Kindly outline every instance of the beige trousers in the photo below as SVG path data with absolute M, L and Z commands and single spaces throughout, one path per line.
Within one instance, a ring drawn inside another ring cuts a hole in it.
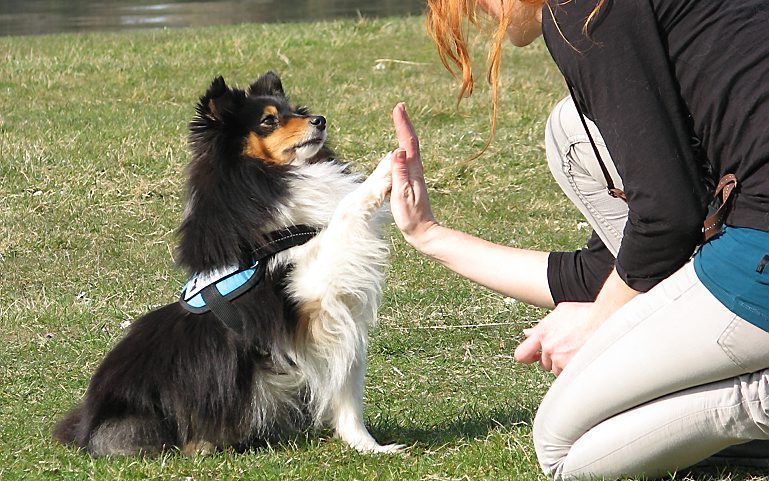
M 615 314 L 589 340 L 553 384 L 539 408 L 534 423 L 534 443 L 543 471 L 556 479 L 581 479 L 663 475 L 696 464 L 732 446 L 755 440 L 769 440 L 769 334 L 735 315 L 714 298 L 698 279 L 690 262 L 649 292 L 639 295 Z M 570 98 L 559 103 L 549 118 L 546 134 L 547 159 L 557 181 L 614 253 L 619 246 L 628 206 L 607 194 L 604 179 Z M 769 443 L 754 442 L 751 455 L 769 459 Z M 600 155 L 616 175 L 607 151 Z M 591 124 L 591 134 L 602 145 L 598 131 Z

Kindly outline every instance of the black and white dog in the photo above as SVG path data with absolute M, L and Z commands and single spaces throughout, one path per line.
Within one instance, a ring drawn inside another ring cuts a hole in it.
M 96 370 L 83 401 L 56 425 L 55 438 L 64 443 L 76 445 L 95 456 L 149 453 L 175 448 L 190 454 L 231 447 L 242 449 L 310 427 L 330 426 L 349 445 L 360 451 L 389 452 L 400 450 L 400 445 L 379 445 L 363 425 L 362 395 L 368 336 L 380 304 L 388 250 L 381 233 L 387 214 L 382 207 L 391 186 L 389 162 L 383 162 L 365 181 L 331 156 L 324 144 L 327 135 L 325 118 L 289 104 L 278 76 L 268 71 L 245 91 L 228 87 L 219 76 L 201 98 L 189 128 L 192 159 L 188 169 L 188 200 L 179 235 L 178 260 L 193 276 L 184 289 L 182 300 L 151 312 L 138 319 Z

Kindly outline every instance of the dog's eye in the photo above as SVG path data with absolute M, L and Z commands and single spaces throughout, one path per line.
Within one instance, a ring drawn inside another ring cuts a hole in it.
M 278 119 L 276 116 L 272 115 L 267 115 L 269 116 L 264 117 L 261 122 L 262 125 L 273 126 L 277 124 L 278 123 Z

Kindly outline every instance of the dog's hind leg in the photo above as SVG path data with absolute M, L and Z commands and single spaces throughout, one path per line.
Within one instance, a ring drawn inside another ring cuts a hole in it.
M 173 447 L 177 444 L 177 436 L 168 425 L 157 419 L 149 417 L 129 416 L 122 418 L 113 418 L 105 420 L 93 430 L 86 446 L 86 450 L 95 457 L 117 455 L 154 454 Z
M 196 456 L 194 455 L 207 456 L 212 454 L 216 451 L 216 447 L 214 444 L 207 441 L 198 441 L 194 442 L 189 442 L 182 447 L 181 450 L 182 453 L 188 456 Z
M 76 444 L 77 440 L 77 433 L 83 417 L 83 407 L 81 403 L 64 416 L 54 427 L 53 436 L 55 440 L 63 444 Z

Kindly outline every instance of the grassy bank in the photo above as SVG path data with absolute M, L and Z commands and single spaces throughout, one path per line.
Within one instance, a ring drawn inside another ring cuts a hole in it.
M 246 26 L 133 33 L 0 38 L 0 469 L 0 479 L 102 480 L 137 479 L 199 480 L 218 479 L 410 479 L 541 479 L 531 443 L 532 415 L 552 378 L 531 367 L 513 364 L 510 356 L 522 329 L 543 314 L 467 283 L 415 254 L 391 231 L 393 260 L 379 328 L 373 334 L 366 391 L 367 421 L 377 439 L 413 445 L 404 456 L 367 456 L 356 454 L 324 432 L 243 455 L 223 453 L 201 459 L 170 454 L 159 458 L 94 460 L 50 441 L 51 424 L 81 396 L 97 363 L 122 335 L 121 325 L 151 308 L 174 300 L 186 276 L 173 265 L 174 231 L 182 213 L 183 169 L 187 162 L 186 127 L 196 100 L 216 74 L 242 87 L 270 68 L 280 73 L 288 95 L 329 118 L 330 137 L 340 157 L 353 161 L 356 169 L 367 172 L 394 145 L 388 114 L 395 102 L 404 100 L 420 133 L 436 215 L 447 224 L 504 244 L 545 249 L 575 249 L 588 233 L 577 226 L 581 220 L 547 174 L 541 137 L 548 109 L 566 92 L 542 44 L 508 54 L 503 69 L 503 96 L 497 136 L 488 154 L 466 167 L 461 162 L 482 147 L 488 128 L 488 92 L 482 88 L 456 112 L 453 82 L 440 64 L 418 18 L 288 25 Z

